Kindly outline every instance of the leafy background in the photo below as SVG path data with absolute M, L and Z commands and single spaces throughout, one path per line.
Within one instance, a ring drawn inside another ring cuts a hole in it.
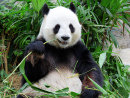
M 12 79 L 11 83 L 7 80 L 3 82 L 8 75 L 12 75 L 11 71 L 12 72 L 14 72 L 20 75 L 19 70 L 15 70 L 16 66 L 19 64 L 22 59 L 24 52 L 25 48 L 31 41 L 35 40 L 36 37 L 39 32 L 40 26 L 43 19 L 42 13 L 41 9 L 44 3 L 47 3 L 50 8 L 55 8 L 53 7 L 60 6 L 69 7 L 71 1 L 75 4 L 77 11 L 77 15 L 80 22 L 82 26 L 82 40 L 83 42 L 86 46 L 92 53 L 94 59 L 99 65 L 102 71 L 104 78 L 104 85 L 102 89 L 100 90 L 104 90 L 108 93 L 106 94 L 102 93 L 104 94 L 100 97 L 113 98 L 119 97 L 123 98 L 127 98 L 130 97 L 130 73 L 128 70 L 129 66 L 124 66 L 121 61 L 119 57 L 115 57 L 111 56 L 113 48 L 113 44 L 116 48 L 119 48 L 119 45 L 114 34 L 113 33 L 116 29 L 113 27 L 118 27 L 117 23 L 121 25 L 130 33 L 124 26 L 124 24 L 126 24 L 130 26 L 130 22 L 128 21 L 130 18 L 130 1 L 128 0 L 58 0 L 54 3 L 49 0 L 10 0 L 10 3 L 6 0 L 4 0 L 4 1 L 0 3 L 0 82 L 1 80 L 0 96 L 1 98 L 5 97 L 16 96 L 19 92 L 20 94 L 20 90 L 15 90 L 17 89 L 12 86 L 13 81 Z M 119 19 L 123 21 L 123 23 L 121 24 L 119 21 Z M 63 90 L 67 92 L 67 88 Z M 55 95 L 51 95 L 52 97 L 56 97 Z M 70 95 L 74 96 L 74 93 Z M 120 33 L 124 33 L 122 32 L 117 32 Z

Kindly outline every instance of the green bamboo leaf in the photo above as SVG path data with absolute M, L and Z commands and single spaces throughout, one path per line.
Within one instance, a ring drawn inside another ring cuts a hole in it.
M 100 53 L 99 61 L 99 65 L 101 69 L 105 61 L 106 57 L 106 52 L 101 54 Z
M 71 92 L 70 91 L 71 97 L 75 97 L 81 94 L 78 93 L 72 92 Z
M 28 38 L 32 38 L 30 37 L 32 36 L 28 35 L 24 37 L 23 37 L 21 42 L 19 43 L 23 46 L 25 42 L 26 42 Z
M 47 94 L 43 95 L 37 97 L 39 98 L 43 96 L 45 96 L 49 98 L 49 97 L 54 98 L 60 98 L 58 96 L 50 94 Z
M 90 12 L 93 16 L 95 21 L 96 21 L 97 24 L 99 24 L 96 16 L 91 10 Z
M 90 78 L 88 77 L 96 87 L 96 88 L 104 94 L 106 95 L 107 93 L 105 90 L 94 81 Z
M 119 46 L 119 45 L 115 37 L 111 31 L 110 34 L 110 35 L 113 42 L 116 48 Z
M 130 9 L 130 5 L 129 7 L 125 7 L 118 9 L 118 12 L 122 12 L 127 11 Z
M 69 88 L 68 87 L 55 91 L 58 92 L 68 92 L 69 90 Z
M 26 83 L 19 89 L 18 93 L 21 93 L 28 85 L 29 87 L 28 83 Z
M 39 12 L 46 0 L 32 0 L 33 8 L 38 12 Z
M 105 31 L 105 28 L 98 29 L 93 27 L 91 27 L 94 31 L 99 33 L 100 31 L 100 33 Z
M 91 8 L 90 1 L 91 0 L 87 0 L 88 8 L 89 10 Z
M 117 60 L 116 61 L 116 65 L 119 77 L 121 77 L 121 72 L 120 67 L 121 67 Z
M 112 0 L 102 0 L 101 5 L 105 7 L 108 7 L 111 1 Z
M 45 83 L 43 84 L 46 88 L 50 88 L 51 86 Z
M 113 17 L 112 13 L 110 12 L 111 11 L 106 8 L 106 11 L 110 17 Z
M 112 43 L 109 47 L 108 51 L 110 52 L 107 52 L 107 62 L 111 61 L 110 60 L 110 59 L 112 52 L 112 48 L 113 44 Z
M 23 75 L 25 73 L 24 68 L 25 62 L 25 58 L 24 58 L 21 63 L 20 66 L 20 71 Z
M 38 6 L 36 0 L 32 0 L 33 8 L 37 11 L 38 11 L 38 7 L 36 6 Z

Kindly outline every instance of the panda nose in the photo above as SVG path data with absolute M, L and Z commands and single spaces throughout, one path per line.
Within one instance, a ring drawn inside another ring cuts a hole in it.
M 66 41 L 67 40 L 71 37 L 65 36 L 61 37 L 61 38 Z

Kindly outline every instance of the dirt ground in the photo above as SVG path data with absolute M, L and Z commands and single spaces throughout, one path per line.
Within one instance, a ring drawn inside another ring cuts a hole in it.
M 10 76 L 8 80 L 10 84 L 12 81 L 12 87 L 13 87 L 17 90 L 19 90 L 20 89 L 22 76 L 17 74 L 13 74 L 11 77 Z

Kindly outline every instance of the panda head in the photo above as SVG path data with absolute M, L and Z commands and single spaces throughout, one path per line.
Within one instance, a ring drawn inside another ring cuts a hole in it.
M 50 41 L 49 43 L 51 45 L 56 47 L 57 48 L 65 48 L 70 47 L 74 45 L 80 40 L 81 36 L 81 26 L 78 20 L 76 13 L 76 9 L 73 3 L 71 3 L 69 9 L 61 6 L 51 9 L 48 8 L 47 4 L 44 4 L 43 9 L 43 13 L 44 17 L 40 30 L 38 37 L 38 38 L 42 38 L 41 37 L 45 39 L 46 41 Z M 50 40 L 52 40 L 55 39 L 57 40 L 52 41 Z

